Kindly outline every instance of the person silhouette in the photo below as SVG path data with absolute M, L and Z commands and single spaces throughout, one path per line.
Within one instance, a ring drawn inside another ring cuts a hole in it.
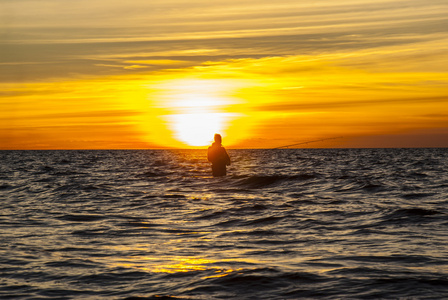
M 224 147 L 222 145 L 222 138 L 220 134 L 214 134 L 214 142 L 208 149 L 207 158 L 208 156 L 208 161 L 212 163 L 212 172 L 214 177 L 221 176 L 226 176 L 226 166 L 230 165 L 230 158 Z

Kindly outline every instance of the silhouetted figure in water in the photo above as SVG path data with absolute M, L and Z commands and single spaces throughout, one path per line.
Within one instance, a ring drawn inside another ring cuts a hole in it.
M 224 147 L 221 145 L 222 139 L 220 134 L 215 134 L 214 139 L 215 142 L 208 149 L 208 161 L 212 163 L 212 172 L 214 177 L 219 176 L 226 176 L 226 166 L 230 165 L 230 158 Z

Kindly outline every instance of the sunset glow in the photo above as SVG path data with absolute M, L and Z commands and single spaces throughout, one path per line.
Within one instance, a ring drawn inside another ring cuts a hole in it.
M 212 141 L 214 132 L 222 133 L 226 146 L 236 148 L 267 148 L 338 136 L 345 138 L 317 143 L 312 147 L 448 147 L 448 25 L 448 7 L 444 1 L 325 1 L 311 4 L 303 1 L 257 2 L 152 1 L 148 3 L 137 1 L 108 5 L 102 0 L 72 3 L 69 10 L 61 9 L 58 0 L 43 0 L 45 4 L 12 2 L 2 3 L 2 15 L 10 21 L 3 24 L 4 37 L 0 42 L 0 89 L 0 149 L 92 149 L 179 148 L 204 147 Z
M 200 78 L 192 79 L 198 75 L 192 73 L 191 78 L 175 79 L 171 80 L 167 79 L 153 85 L 146 86 L 150 91 L 150 99 L 156 103 L 155 106 L 166 112 L 164 119 L 171 136 L 177 141 L 183 144 L 178 147 L 190 147 L 205 146 L 213 142 L 213 137 L 215 133 L 225 134 L 231 123 L 240 114 L 233 112 L 227 112 L 232 105 L 238 104 L 240 100 L 229 95 L 236 90 L 239 83 L 234 81 L 214 79 L 203 79 Z
M 175 138 L 191 146 L 205 146 L 212 143 L 214 134 L 218 132 L 223 132 L 226 124 L 226 114 L 214 113 L 193 113 L 189 114 L 179 114 L 170 116 L 170 121 Z

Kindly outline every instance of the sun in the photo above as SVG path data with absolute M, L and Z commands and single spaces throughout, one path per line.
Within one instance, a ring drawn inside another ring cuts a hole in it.
M 188 113 L 184 114 L 178 114 L 170 115 L 169 117 L 172 128 L 174 132 L 174 137 L 178 140 L 190 146 L 205 146 L 209 144 L 213 141 L 213 137 L 215 133 L 221 133 L 225 131 L 226 125 L 231 117 L 231 114 L 225 113 Z
M 229 106 L 240 101 L 231 95 L 234 88 L 235 83 L 230 81 L 213 79 L 184 78 L 168 81 L 160 84 L 157 98 L 160 104 L 158 106 L 166 110 L 165 121 L 175 140 L 188 147 L 199 147 L 207 145 L 212 142 L 215 133 L 225 134 L 226 130 L 237 114 L 228 110 Z
M 156 118 L 152 121 L 146 123 L 146 130 L 151 133 L 151 140 L 157 140 L 158 145 L 176 148 L 192 148 L 203 147 L 211 144 L 216 133 L 221 134 L 225 139 L 225 146 L 234 146 L 249 135 L 250 128 L 247 121 L 249 117 L 244 111 L 244 104 L 246 99 L 242 98 L 239 89 L 247 87 L 245 83 L 234 79 L 214 79 L 194 77 L 184 77 L 186 78 L 168 79 L 146 86 L 148 90 L 147 98 L 151 104 L 148 109 Z

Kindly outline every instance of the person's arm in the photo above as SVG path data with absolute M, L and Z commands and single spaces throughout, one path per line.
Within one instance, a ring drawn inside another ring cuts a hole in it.
M 225 150 L 223 147 L 226 158 L 226 164 L 228 167 L 231 163 L 230 158 L 226 150 Z
M 211 147 L 209 147 L 207 153 L 207 158 L 209 162 L 212 162 L 212 158 Z

